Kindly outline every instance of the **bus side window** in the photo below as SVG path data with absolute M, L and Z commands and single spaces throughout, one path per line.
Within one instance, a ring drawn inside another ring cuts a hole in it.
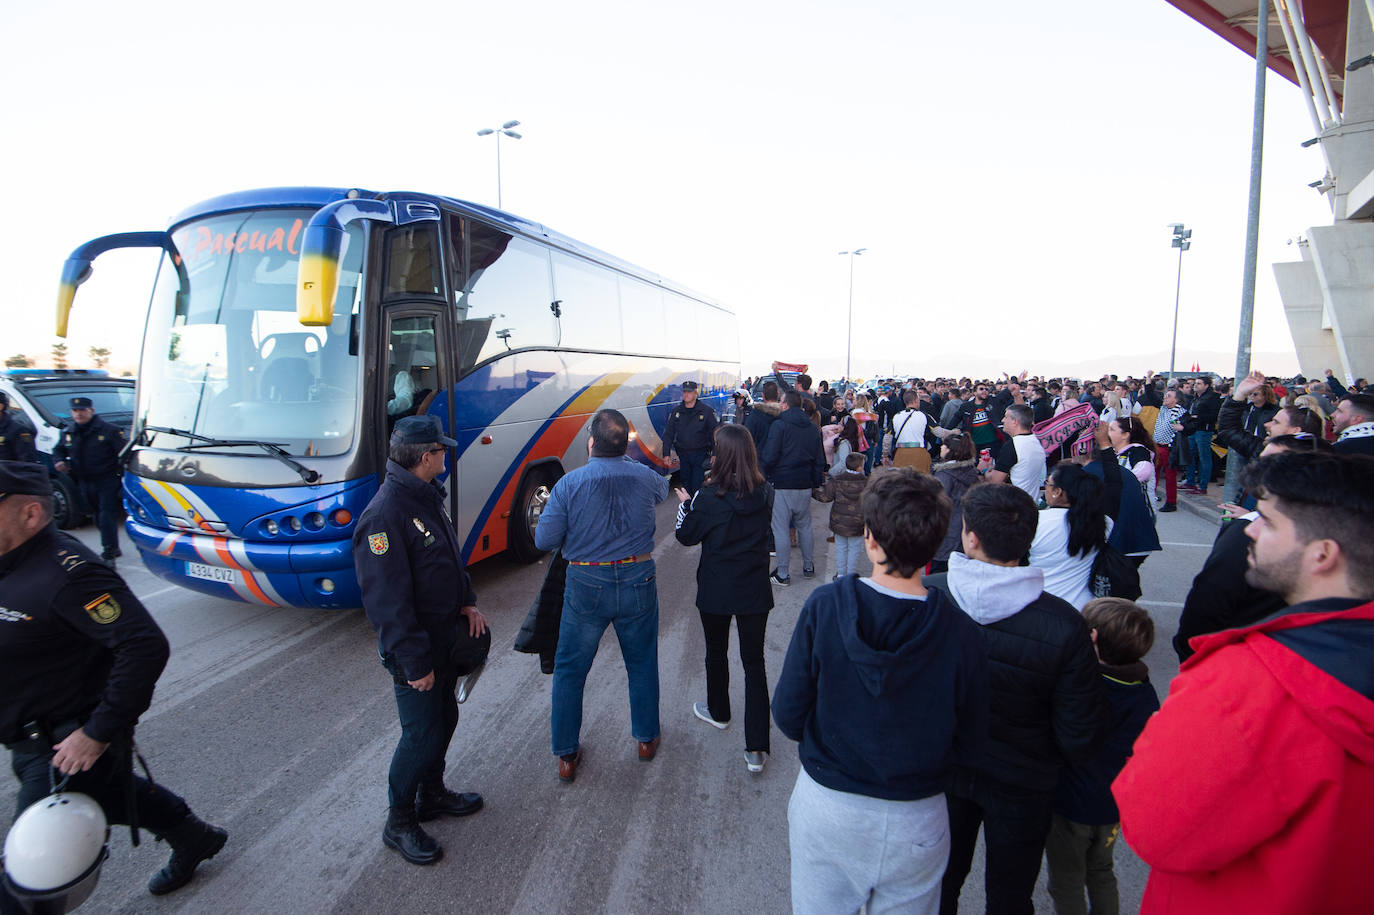
M 516 348 L 557 346 L 556 322 L 550 307 L 553 300 L 548 251 L 540 246 L 470 220 L 469 266 L 466 283 L 458 304 L 458 313 L 464 316 L 459 327 L 458 349 L 460 356 L 459 373 L 465 372 L 478 363 Z
M 407 294 L 442 295 L 443 290 L 436 232 L 432 225 L 423 224 L 396 228 L 387 233 L 385 297 Z

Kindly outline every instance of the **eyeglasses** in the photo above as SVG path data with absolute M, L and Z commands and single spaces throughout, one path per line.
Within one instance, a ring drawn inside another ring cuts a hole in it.
M 429 450 L 425 453 L 431 454 L 438 453 L 445 453 L 448 449 L 444 446 L 440 446 Z

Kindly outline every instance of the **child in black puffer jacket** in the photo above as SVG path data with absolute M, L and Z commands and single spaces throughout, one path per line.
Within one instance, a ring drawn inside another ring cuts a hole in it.
M 834 476 L 827 475 L 823 486 L 813 493 L 818 501 L 832 503 L 829 527 L 835 536 L 836 552 L 835 568 L 832 580 L 859 571 L 859 560 L 863 553 L 863 538 L 864 526 L 860 501 L 869 479 L 864 473 L 865 455 L 860 452 L 852 452 L 846 457 L 845 472 Z

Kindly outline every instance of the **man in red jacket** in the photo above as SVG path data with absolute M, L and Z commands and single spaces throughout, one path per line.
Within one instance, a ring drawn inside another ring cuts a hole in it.
M 1374 457 L 1290 452 L 1260 459 L 1247 470 L 1246 483 L 1259 497 L 1259 517 L 1246 528 L 1251 542 L 1247 581 L 1283 596 L 1289 607 L 1251 626 L 1195 637 L 1190 643 L 1197 653 L 1183 664 L 1162 710 L 1151 719 L 1114 787 L 1126 840 L 1152 868 L 1142 907 L 1143 913 L 1350 913 L 1369 911 L 1368 860 L 1374 841 Z

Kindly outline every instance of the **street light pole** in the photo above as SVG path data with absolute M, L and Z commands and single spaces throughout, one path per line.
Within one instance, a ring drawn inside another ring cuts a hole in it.
M 483 136 L 495 134 L 496 138 L 496 152 L 498 187 L 498 209 L 502 209 L 501 178 L 500 140 L 502 135 L 518 140 L 523 136 L 519 133 L 515 132 L 512 128 L 519 126 L 521 122 L 517 120 L 511 120 L 503 123 L 500 129 L 486 128 L 480 129 L 476 132 L 478 136 Z
M 1179 249 L 1178 275 L 1176 281 L 1176 295 L 1173 334 L 1169 367 L 1169 379 L 1173 380 L 1175 376 L 1175 364 L 1180 292 L 1181 288 L 1181 272 L 1183 252 L 1189 249 L 1192 231 L 1187 229 L 1180 223 L 1170 224 L 1173 233 L 1171 246 Z
M 854 257 L 861 255 L 868 249 L 859 248 L 854 250 L 838 252 L 839 256 L 849 256 L 849 286 L 848 309 L 848 328 L 846 354 L 846 365 L 845 380 L 846 384 L 852 383 L 851 367 L 852 345 L 852 317 Z

